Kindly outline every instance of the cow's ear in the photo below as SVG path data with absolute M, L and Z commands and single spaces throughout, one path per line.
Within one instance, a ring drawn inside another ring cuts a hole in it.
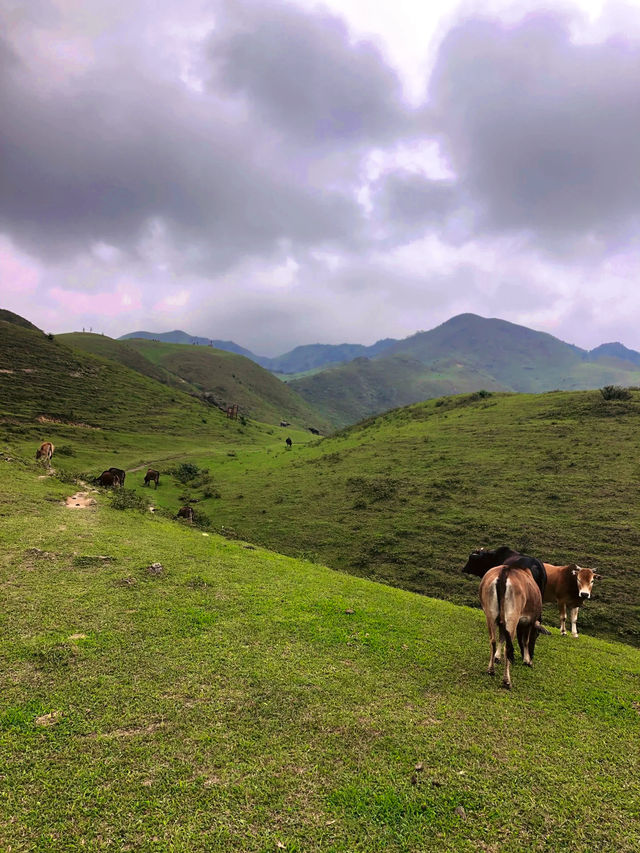
M 579 570 L 577 566 L 575 565 L 574 565 L 570 567 L 571 574 L 575 576 L 576 576 L 579 574 Z
M 602 575 L 598 573 L 594 573 L 593 578 L 594 580 L 598 580 L 602 579 Z

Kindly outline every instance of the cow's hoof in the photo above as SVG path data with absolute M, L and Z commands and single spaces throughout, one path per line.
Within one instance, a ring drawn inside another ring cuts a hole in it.
M 575 633 L 577 634 L 572 634 L 572 637 L 575 639 L 579 638 L 579 634 Z
M 511 683 L 503 680 L 502 684 L 501 686 L 505 689 L 510 690 L 511 688 Z
M 533 663 L 530 661 L 523 661 L 524 665 L 531 668 L 533 667 Z
M 493 677 L 495 676 L 495 670 L 492 668 L 491 668 L 487 670 L 488 674 Z

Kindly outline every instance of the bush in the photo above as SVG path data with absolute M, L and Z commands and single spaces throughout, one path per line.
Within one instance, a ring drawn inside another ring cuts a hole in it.
M 71 445 L 63 445 L 55 448 L 55 454 L 61 456 L 75 456 L 75 453 Z
M 600 392 L 604 400 L 629 400 L 632 396 L 631 392 L 626 388 L 620 386 L 608 385 L 600 389 Z
M 121 488 L 112 491 L 110 496 L 112 508 L 120 510 L 134 509 L 143 512 L 147 512 L 149 505 L 148 500 L 144 497 L 138 495 L 135 491 Z
M 186 483 L 196 478 L 201 472 L 197 465 L 190 463 L 182 463 L 171 472 L 176 479 L 183 483 Z

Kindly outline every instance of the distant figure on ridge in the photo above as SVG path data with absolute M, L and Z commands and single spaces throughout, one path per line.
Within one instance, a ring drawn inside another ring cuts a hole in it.
M 289 450 L 292 446 L 292 441 L 290 437 L 287 437 L 286 440 L 286 444 Z

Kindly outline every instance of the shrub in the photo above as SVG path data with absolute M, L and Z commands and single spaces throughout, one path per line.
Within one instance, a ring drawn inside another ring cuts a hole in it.
M 138 495 L 135 491 L 121 488 L 112 491 L 110 498 L 112 508 L 120 510 L 133 509 L 143 512 L 147 512 L 149 505 L 148 500 L 144 497 Z
M 196 478 L 200 472 L 200 470 L 197 465 L 190 463 L 182 463 L 171 472 L 176 479 L 183 483 L 186 483 Z
M 620 386 L 608 385 L 600 389 L 600 392 L 604 400 L 629 400 L 632 396 L 631 392 L 626 388 Z

